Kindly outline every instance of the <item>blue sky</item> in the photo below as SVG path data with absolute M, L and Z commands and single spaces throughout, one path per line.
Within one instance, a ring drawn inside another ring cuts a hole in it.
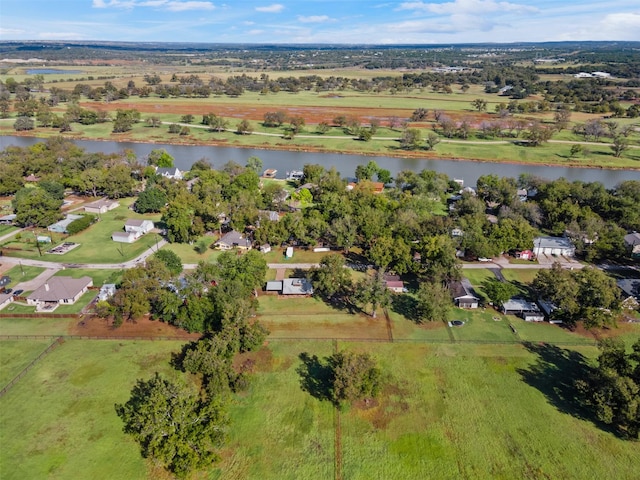
M 388 44 L 418 43 L 423 44 L 536 41 L 591 40 L 640 40 L 640 0 L 537 0 L 438 0 L 430 1 L 322 0 L 272 1 L 238 0 L 226 3 L 215 0 L 0 0 L 0 40 L 88 40 L 244 43 L 343 43 Z

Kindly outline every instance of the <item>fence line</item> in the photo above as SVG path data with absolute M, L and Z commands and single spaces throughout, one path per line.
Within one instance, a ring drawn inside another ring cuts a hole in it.
M 52 343 L 31 362 L 15 377 L 6 385 L 0 391 L 0 397 L 4 396 L 5 393 L 16 383 L 38 362 L 55 348 L 59 345 L 65 341 L 62 337 L 57 337 L 53 343 Z
M 393 337 L 393 343 L 455 344 L 496 345 L 514 345 L 531 343 L 544 344 L 551 344 L 561 346 L 597 346 L 597 340 L 586 342 L 552 341 L 528 340 L 524 339 L 504 340 L 464 340 L 434 339 L 426 338 L 422 339 L 400 338 Z M 73 335 L 60 335 L 56 337 L 66 340 L 123 340 L 154 341 L 191 341 L 194 339 L 183 337 L 155 336 L 105 336 Z M 267 337 L 267 341 L 271 342 L 276 341 L 313 341 L 332 342 L 336 341 L 349 342 L 384 343 L 390 343 L 389 338 L 370 338 L 348 337 L 337 338 L 333 337 Z M 48 339 L 54 335 L 0 335 L 0 340 L 15 340 Z

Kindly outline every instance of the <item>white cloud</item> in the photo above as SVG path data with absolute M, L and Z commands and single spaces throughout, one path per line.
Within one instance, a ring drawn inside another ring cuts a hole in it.
M 256 29 L 246 32 L 250 35 L 259 35 L 264 33 L 264 30 Z
M 537 8 L 525 5 L 503 1 L 487 0 L 454 0 L 453 2 L 439 3 L 430 3 L 419 1 L 401 3 L 397 10 L 410 10 L 427 12 L 444 15 L 467 14 L 479 14 L 495 12 L 535 12 L 539 11 Z
M 174 12 L 196 10 L 211 10 L 215 9 L 215 5 L 209 1 L 187 0 L 189 1 L 173 0 L 142 0 L 138 1 L 134 0 L 93 0 L 92 6 L 95 8 L 118 8 L 129 9 L 137 7 L 144 7 L 161 9 Z
M 199 10 L 214 10 L 215 6 L 211 2 L 203 1 L 191 1 L 183 2 L 175 1 L 171 1 L 167 3 L 167 9 L 170 11 L 176 11 Z
M 85 35 L 76 32 L 39 32 L 38 37 L 42 39 L 49 40 L 53 39 L 56 40 L 60 39 L 65 40 L 76 40 L 85 39 L 89 38 Z
M 18 29 L 4 28 L 0 27 L 0 36 L 13 35 L 19 35 L 25 33 L 27 31 Z
M 297 20 L 302 23 L 322 23 L 330 21 L 331 19 L 329 16 L 325 15 L 317 15 L 315 16 L 299 16 L 298 15 Z
M 272 5 L 261 7 L 256 7 L 255 10 L 259 12 L 268 13 L 277 13 L 281 12 L 284 8 L 285 7 L 281 4 L 272 4 Z

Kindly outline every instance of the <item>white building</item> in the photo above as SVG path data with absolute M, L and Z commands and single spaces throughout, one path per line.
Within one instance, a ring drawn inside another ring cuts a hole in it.
M 145 234 L 149 232 L 154 228 L 154 223 L 150 220 L 134 219 L 130 219 L 126 221 L 124 227 L 126 232 L 131 232 L 136 233 L 140 236 Z
M 545 255 L 573 257 L 575 253 L 575 247 L 569 239 L 565 237 L 538 237 L 534 239 L 534 245 L 533 252 L 536 256 Z

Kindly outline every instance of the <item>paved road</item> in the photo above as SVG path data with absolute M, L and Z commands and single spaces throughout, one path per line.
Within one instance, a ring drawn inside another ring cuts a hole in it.
M 85 264 L 77 263 L 55 262 L 36 259 L 25 259 L 6 256 L 0 257 L 0 262 L 15 265 L 20 264 L 58 270 L 66 268 L 108 269 L 121 269 L 132 268 L 137 264 L 142 262 L 158 249 L 167 244 L 167 241 L 163 239 L 157 245 L 154 245 L 137 257 L 131 260 L 122 263 L 104 264 Z

